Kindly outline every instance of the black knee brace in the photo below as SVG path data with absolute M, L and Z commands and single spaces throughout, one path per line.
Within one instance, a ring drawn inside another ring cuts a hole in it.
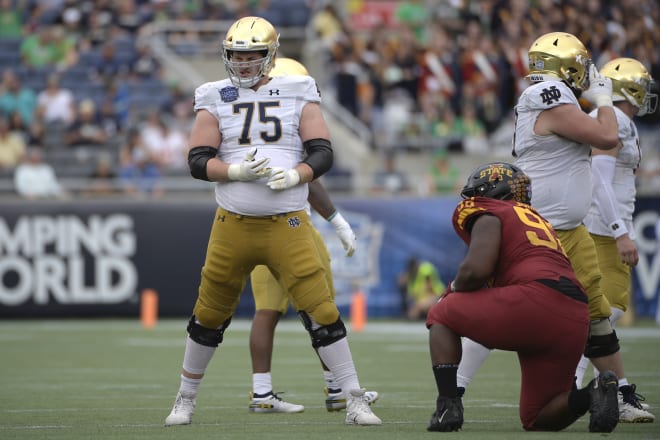
M 606 356 L 618 352 L 620 348 L 618 338 L 615 331 L 613 329 L 611 334 L 603 335 L 590 335 L 588 339 L 584 354 L 585 357 L 590 358 L 597 358 Z
M 219 329 L 211 329 L 204 327 L 197 323 L 195 315 L 193 315 L 188 323 L 187 330 L 190 338 L 194 341 L 202 345 L 210 347 L 217 347 L 223 340 L 223 336 L 224 332 L 231 322 L 231 317 L 227 319 Z
M 347 336 L 346 328 L 340 317 L 333 323 L 326 326 L 321 326 L 316 329 L 312 329 L 312 320 L 306 313 L 302 311 L 298 313 L 303 323 L 311 338 L 313 348 L 317 348 L 327 346 Z

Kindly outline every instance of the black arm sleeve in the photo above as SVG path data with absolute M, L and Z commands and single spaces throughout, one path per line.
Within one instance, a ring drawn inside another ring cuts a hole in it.
M 191 175 L 197 179 L 209 181 L 206 169 L 207 161 L 216 156 L 218 149 L 216 148 L 205 146 L 199 146 L 191 149 L 188 154 L 188 162 Z
M 313 175 L 314 179 L 318 178 L 329 170 L 333 164 L 333 152 L 330 140 L 320 138 L 316 138 L 304 142 L 303 145 L 308 156 L 302 161 L 310 166 L 313 171 Z

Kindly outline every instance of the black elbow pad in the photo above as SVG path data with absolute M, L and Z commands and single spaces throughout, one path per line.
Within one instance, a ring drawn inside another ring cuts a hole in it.
M 314 179 L 318 178 L 330 169 L 333 164 L 333 152 L 330 140 L 320 138 L 316 138 L 304 142 L 303 145 L 307 153 L 307 157 L 302 162 L 310 166 L 313 171 L 313 175 Z
M 217 148 L 205 146 L 200 146 L 190 149 L 188 155 L 188 164 L 192 177 L 202 180 L 209 181 L 206 169 L 207 162 L 209 160 L 217 155 Z

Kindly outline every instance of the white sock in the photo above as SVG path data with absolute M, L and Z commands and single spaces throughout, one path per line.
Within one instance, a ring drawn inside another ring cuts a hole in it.
M 179 391 L 182 395 L 191 396 L 195 397 L 197 395 L 199 386 L 201 382 L 201 379 L 194 379 L 186 377 L 181 374 L 181 381 Z
M 467 388 L 472 379 L 475 375 L 490 353 L 491 350 L 472 340 L 464 337 L 462 340 L 462 357 L 457 372 L 457 386 Z
M 622 318 L 624 316 L 625 312 L 619 308 L 611 307 L 611 313 L 610 320 L 612 328 L 614 328 L 616 324 L 616 322 Z
M 327 388 L 331 390 L 337 390 L 342 388 L 336 383 L 336 382 L 332 373 L 333 372 L 323 370 L 324 379 L 326 384 Z
M 267 393 L 272 392 L 272 382 L 271 373 L 270 372 L 266 373 L 255 373 L 252 375 L 253 385 L 253 393 L 262 395 Z
M 183 365 L 183 369 L 187 372 L 193 374 L 204 374 L 217 347 L 211 347 L 199 344 L 187 336 Z
M 335 381 L 344 392 L 347 397 L 350 390 L 361 389 L 347 339 L 345 337 L 327 346 L 318 348 L 319 356 L 325 365 L 329 368 L 333 375 Z
M 576 385 L 578 389 L 581 389 L 584 378 L 585 372 L 589 365 L 590 360 L 583 355 L 578 363 L 575 374 L 576 380 Z

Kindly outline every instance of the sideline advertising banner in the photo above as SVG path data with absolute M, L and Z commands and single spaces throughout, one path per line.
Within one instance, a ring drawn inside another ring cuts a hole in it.
M 47 317 L 106 317 L 139 316 L 139 295 L 145 288 L 157 291 L 160 316 L 186 316 L 190 314 L 195 300 L 209 234 L 216 207 L 212 199 L 206 202 L 138 201 L 23 202 L 3 203 L 0 219 L 0 318 Z M 402 297 L 397 281 L 409 258 L 414 256 L 434 263 L 444 283 L 450 281 L 467 248 L 453 231 L 450 220 L 458 198 L 337 199 L 335 203 L 357 235 L 357 250 L 351 258 L 347 258 L 332 226 L 316 214 L 311 217 L 324 238 L 331 256 L 338 304 L 343 316 L 347 316 L 353 294 L 359 291 L 367 296 L 368 317 L 402 317 Z M 643 198 L 638 201 L 635 225 L 641 261 L 633 271 L 633 296 L 636 316 L 656 317 L 660 285 L 660 242 L 655 228 L 660 217 L 660 199 Z M 235 316 L 250 317 L 255 312 L 249 282 Z
M 660 299 L 660 198 L 643 197 L 638 199 L 636 203 L 636 211 L 634 215 L 634 224 L 639 255 L 639 262 L 633 270 L 632 297 L 634 301 L 635 314 L 639 316 L 656 318 L 656 322 L 660 323 L 660 310 L 658 306 Z

